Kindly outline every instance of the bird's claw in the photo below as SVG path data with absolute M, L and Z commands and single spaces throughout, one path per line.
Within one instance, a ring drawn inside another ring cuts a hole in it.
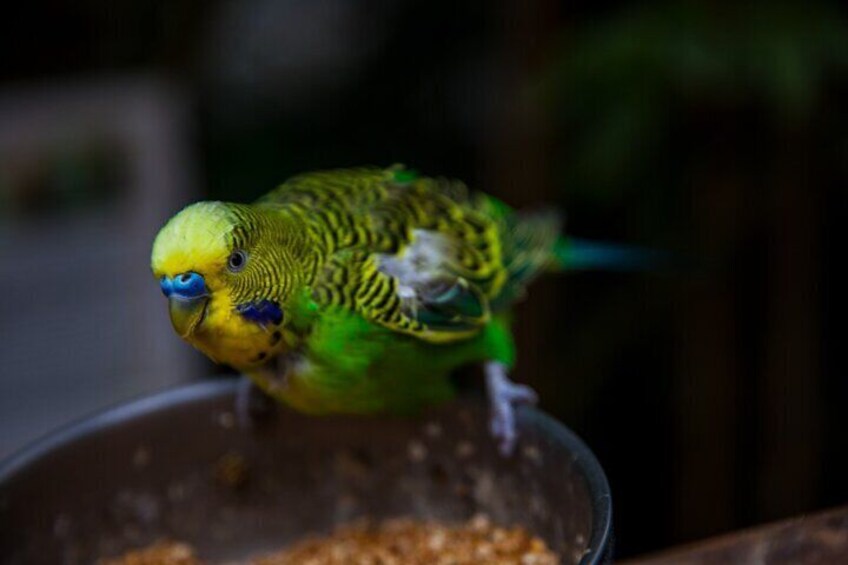
M 498 443 L 499 450 L 504 457 L 510 456 L 513 452 L 518 438 L 515 420 L 515 406 L 522 404 L 534 404 L 539 400 L 536 392 L 528 386 L 514 383 L 508 378 L 506 368 L 503 364 L 494 362 L 486 363 L 486 382 L 490 405 L 490 432 Z

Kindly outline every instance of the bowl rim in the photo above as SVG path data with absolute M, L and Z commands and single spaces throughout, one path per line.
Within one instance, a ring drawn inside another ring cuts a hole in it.
M 239 384 L 238 379 L 214 378 L 192 383 L 173 386 L 116 404 L 65 424 L 16 450 L 0 462 L 0 490 L 18 475 L 26 472 L 27 468 L 52 452 L 85 437 L 92 435 L 103 429 L 162 410 L 172 409 L 181 405 L 236 394 Z M 587 484 L 593 509 L 592 530 L 588 544 L 589 551 L 580 559 L 581 565 L 592 565 L 608 562 L 612 553 L 612 504 L 610 487 L 606 475 L 594 454 L 581 438 L 566 426 L 548 414 L 534 407 L 521 406 L 519 418 L 536 420 L 540 425 L 551 430 L 556 441 L 564 445 L 574 456 L 573 460 L 578 466 Z

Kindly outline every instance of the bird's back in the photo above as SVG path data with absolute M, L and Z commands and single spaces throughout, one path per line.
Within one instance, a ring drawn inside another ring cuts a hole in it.
M 446 268 L 474 284 L 490 299 L 496 296 L 508 278 L 508 264 L 504 260 L 504 238 L 507 216 L 494 200 L 480 193 L 471 193 L 462 182 L 439 178 L 422 177 L 397 165 L 388 169 L 364 168 L 314 172 L 293 177 L 256 203 L 262 206 L 281 207 L 304 218 L 304 225 L 313 230 L 313 239 L 320 243 L 327 258 L 342 250 L 359 250 L 388 256 L 399 255 L 427 237 L 441 245 Z

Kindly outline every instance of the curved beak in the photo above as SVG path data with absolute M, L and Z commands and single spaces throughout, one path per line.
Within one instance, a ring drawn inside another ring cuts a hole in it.
M 208 301 L 208 296 L 204 296 L 188 299 L 173 296 L 169 298 L 169 311 L 170 319 L 175 330 L 182 338 L 186 338 L 192 333 L 204 318 Z
M 209 299 L 209 295 L 204 279 L 200 274 L 192 272 L 184 272 L 172 278 L 164 276 L 160 279 L 160 284 L 163 294 L 168 298 L 170 318 L 174 328 L 181 337 L 186 338 L 193 332 L 203 319 Z

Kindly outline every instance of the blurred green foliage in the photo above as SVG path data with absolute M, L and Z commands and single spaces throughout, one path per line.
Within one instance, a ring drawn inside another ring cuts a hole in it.
M 677 142 L 675 126 L 688 115 L 704 111 L 749 109 L 768 123 L 790 127 L 810 119 L 820 103 L 828 81 L 848 70 L 848 25 L 836 5 L 829 3 L 740 2 L 736 3 L 698 1 L 647 3 L 619 11 L 602 21 L 565 29 L 551 62 L 533 91 L 552 112 L 559 137 L 558 174 L 570 191 L 602 199 L 620 198 L 623 192 L 655 183 L 657 170 L 666 167 Z

